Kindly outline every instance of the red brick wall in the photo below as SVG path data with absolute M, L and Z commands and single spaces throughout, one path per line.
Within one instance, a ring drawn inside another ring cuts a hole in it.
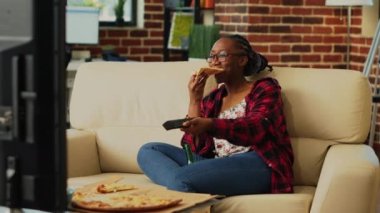
M 342 10 L 338 7 L 328 7 L 324 5 L 325 0 L 216 0 L 215 15 L 216 24 L 222 25 L 222 34 L 238 33 L 246 36 L 251 42 L 254 49 L 264 54 L 275 65 L 305 67 L 320 67 L 345 68 L 346 38 L 346 10 Z M 100 44 L 96 46 L 76 46 L 75 49 L 90 49 L 93 56 L 99 57 L 103 46 L 114 45 L 118 52 L 131 59 L 141 61 L 162 61 L 163 31 L 163 0 L 145 0 L 144 29 L 125 27 L 102 27 L 100 31 Z M 361 37 L 361 7 L 354 7 L 352 16 L 351 39 L 351 69 L 361 70 L 372 39 Z
M 145 3 L 144 8 L 144 28 L 142 29 L 131 27 L 101 27 L 100 34 L 99 45 L 93 46 L 75 46 L 74 49 L 83 50 L 85 49 L 90 50 L 93 57 L 101 57 L 101 52 L 103 47 L 110 45 L 114 46 L 117 52 L 124 56 L 128 57 L 128 59 L 140 61 L 162 61 L 163 59 L 162 51 L 163 43 L 163 21 L 164 17 L 163 13 L 164 11 L 163 0 L 144 0 Z
M 330 7 L 324 6 L 325 0 L 216 0 L 215 15 L 216 24 L 222 25 L 222 34 L 238 33 L 246 36 L 251 42 L 254 49 L 266 55 L 274 65 L 289 66 L 345 68 L 346 36 L 346 10 L 342 10 L 338 7 Z M 128 58 L 140 61 L 162 61 L 163 31 L 163 0 L 145 0 L 144 29 L 129 27 L 102 27 L 100 31 L 100 44 L 96 46 L 75 46 L 74 49 L 90 49 L 93 56 L 100 57 L 101 48 L 108 45 L 116 46 L 117 51 Z M 351 38 L 351 69 L 361 70 L 372 39 L 361 36 L 361 7 L 353 7 Z
M 346 38 L 347 33 L 346 22 L 346 11 L 336 7 L 329 7 L 325 6 L 325 0 L 235 0 L 231 1 L 223 0 L 217 0 L 215 11 L 216 23 L 222 25 L 222 33 L 226 34 L 237 33 L 245 34 L 252 44 L 254 49 L 266 55 L 271 62 L 275 65 L 299 67 L 315 67 L 338 68 L 345 68 Z M 353 10 L 351 31 L 353 39 L 361 35 L 361 8 L 356 6 Z M 342 10 L 344 14 L 340 15 Z

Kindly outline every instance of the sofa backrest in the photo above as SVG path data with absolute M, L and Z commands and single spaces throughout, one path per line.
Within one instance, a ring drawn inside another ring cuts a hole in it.
M 70 122 L 73 128 L 82 129 L 90 129 L 96 132 L 101 168 L 103 172 L 111 171 L 130 172 L 141 172 L 136 162 L 137 151 L 143 143 L 158 141 L 179 145 L 183 133 L 179 130 L 166 131 L 161 125 L 167 120 L 181 118 L 187 114 L 188 96 L 187 83 L 192 73 L 207 65 L 205 61 L 195 61 L 190 63 L 186 62 L 172 62 L 168 63 L 158 62 L 147 63 L 131 62 L 98 62 L 86 63 L 80 66 L 76 74 L 70 104 Z
M 276 78 L 281 84 L 284 103 L 284 109 L 286 117 L 288 130 L 291 137 L 292 145 L 295 156 L 295 160 L 293 166 L 296 185 L 310 185 L 315 186 L 318 182 L 320 172 L 327 152 L 329 147 L 337 143 L 363 143 L 368 135 L 370 125 L 371 105 L 371 92 L 368 80 L 360 72 L 347 70 L 302 68 L 276 67 L 273 72 L 266 72 L 257 77 L 270 76 Z
M 371 107 L 371 92 L 368 80 L 359 71 L 353 71 L 337 69 L 292 68 L 286 67 L 276 67 L 273 72 L 266 72 L 258 77 L 267 76 L 277 78 L 282 88 L 283 97 L 285 104 L 285 111 L 287 118 L 287 124 L 290 135 L 294 137 L 312 138 L 335 141 L 345 143 L 362 143 L 366 138 L 369 130 Z
M 84 64 L 79 69 L 76 76 L 70 106 L 70 120 L 73 127 L 80 129 L 92 129 L 96 134 L 102 172 L 130 172 L 137 173 L 141 172 L 136 162 L 137 152 L 141 145 L 148 142 L 157 141 L 170 143 L 178 146 L 183 133 L 178 130 L 165 131 L 161 125 L 166 120 L 184 117 L 187 113 L 188 99 L 187 85 L 190 75 L 207 64 L 200 61 L 190 62 L 150 62 L 146 63 L 98 62 Z M 368 134 L 370 121 L 371 93 L 368 81 L 360 72 L 344 70 L 296 68 L 285 68 L 275 67 L 273 72 L 266 72 L 256 77 L 271 76 L 278 79 L 282 88 L 285 111 L 289 132 L 292 138 L 292 144 L 295 155 L 294 171 L 296 185 L 316 185 L 326 152 L 329 146 L 338 143 L 363 143 Z M 210 78 L 209 88 L 215 86 Z

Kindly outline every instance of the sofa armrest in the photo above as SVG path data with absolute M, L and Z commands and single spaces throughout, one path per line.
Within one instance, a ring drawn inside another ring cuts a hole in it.
M 379 164 L 378 159 L 371 147 L 361 144 L 344 144 L 331 146 L 326 156 L 322 169 L 314 198 L 311 209 L 311 213 L 321 213 L 319 212 L 330 213 L 343 212 L 347 213 L 362 212 L 375 213 L 379 184 Z
M 67 147 L 68 177 L 75 177 L 92 175 L 101 173 L 98 153 L 96 141 L 95 133 L 89 131 L 85 131 L 72 129 L 68 129 L 66 132 L 67 136 Z

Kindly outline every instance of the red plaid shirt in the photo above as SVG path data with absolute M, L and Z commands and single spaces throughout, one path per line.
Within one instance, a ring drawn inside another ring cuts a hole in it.
M 223 85 L 204 98 L 201 104 L 201 117 L 213 118 L 213 129 L 198 136 L 198 146 L 196 147 L 194 142 L 196 138 L 189 134 L 185 133 L 182 139 L 182 143 L 188 143 L 193 151 L 198 154 L 210 158 L 215 157 L 213 137 L 225 139 L 234 144 L 241 146 L 250 146 L 252 150 L 255 150 L 272 170 L 271 183 L 271 193 L 288 193 L 293 192 L 293 173 L 292 169 L 293 159 L 293 152 L 291 146 L 290 139 L 287 131 L 281 96 L 281 88 L 276 80 L 271 78 L 264 78 L 255 82 L 251 91 L 245 98 L 247 104 L 246 109 L 245 117 L 234 119 L 218 119 L 222 103 L 222 99 L 227 93 L 226 89 Z

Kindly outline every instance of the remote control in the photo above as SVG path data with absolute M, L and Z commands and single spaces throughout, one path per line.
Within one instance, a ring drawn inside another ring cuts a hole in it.
M 163 122 L 163 127 L 167 130 L 169 130 L 183 127 L 182 124 L 186 121 L 190 120 L 192 118 L 183 118 L 185 119 L 181 119 L 169 120 L 164 123 Z

